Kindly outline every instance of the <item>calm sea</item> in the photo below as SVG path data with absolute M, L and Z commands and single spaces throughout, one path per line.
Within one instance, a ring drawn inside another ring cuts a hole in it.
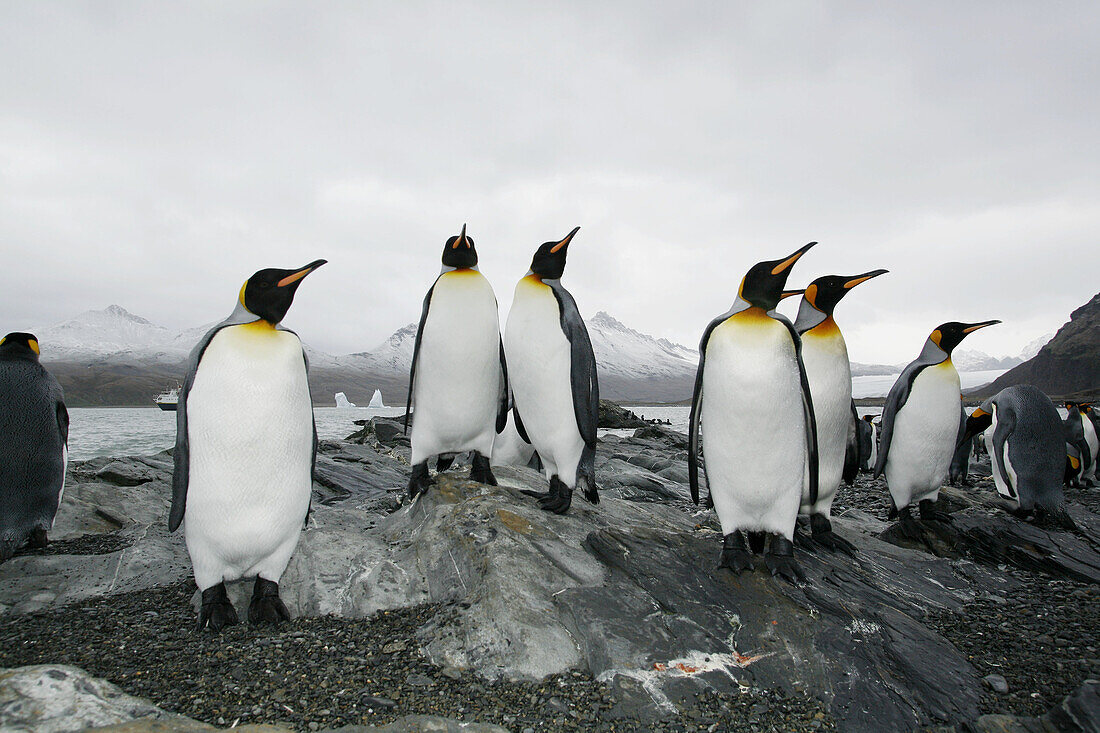
M 162 451 L 174 445 L 176 413 L 162 411 L 156 408 L 72 408 L 69 445 L 69 457 L 78 461 L 99 456 L 145 455 Z M 359 429 L 353 422 L 377 416 L 395 416 L 404 414 L 404 407 L 372 408 L 359 407 L 353 408 L 317 407 L 315 411 L 318 435 L 322 439 L 341 439 Z M 631 410 L 644 418 L 670 421 L 672 429 L 687 433 L 689 410 L 688 406 L 632 406 Z M 853 396 L 858 397 L 881 396 L 886 394 L 897 377 L 891 376 L 857 377 L 853 379 Z M 961 373 L 962 387 L 967 389 L 990 382 L 1004 372 L 998 371 Z M 860 408 L 859 415 L 882 412 L 879 408 Z M 616 431 L 620 434 L 628 434 L 633 431 Z

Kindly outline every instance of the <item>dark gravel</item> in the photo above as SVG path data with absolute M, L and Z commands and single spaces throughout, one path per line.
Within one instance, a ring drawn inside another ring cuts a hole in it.
M 1057 580 L 1012 569 L 1009 573 L 1023 585 L 1006 598 L 989 594 L 969 604 L 959 613 L 940 611 L 930 614 L 924 621 L 952 642 L 979 671 L 979 675 L 1000 674 L 1008 682 L 1009 693 L 1000 695 L 988 689 L 982 699 L 983 713 L 1003 713 L 1040 716 L 1075 689 L 1086 679 L 1100 677 L 1100 588 L 1068 580 Z
M 97 555 L 108 554 L 128 548 L 133 544 L 132 539 L 123 536 L 115 531 L 110 533 L 96 533 L 59 541 L 50 541 L 45 548 L 32 548 L 25 545 L 16 555 Z
M 330 617 L 296 619 L 277 630 L 240 625 L 217 634 L 193 631 L 195 618 L 189 603 L 194 587 L 189 583 L 78 603 L 49 613 L 0 618 L 0 668 L 45 663 L 71 664 L 112 681 L 128 693 L 149 699 L 160 707 L 217 725 L 282 721 L 304 730 L 349 724 L 381 724 L 409 714 L 436 714 L 469 721 L 494 722 L 511 730 L 658 731 L 801 731 L 836 730 L 819 701 L 775 692 L 751 692 L 733 695 L 706 692 L 696 697 L 681 716 L 657 721 L 615 719 L 619 692 L 579 672 L 553 676 L 538 683 L 487 682 L 470 673 L 432 666 L 416 652 L 415 632 L 445 607 L 429 606 L 380 613 L 368 619 L 353 620 Z M 404 644 L 404 649 L 386 653 L 382 649 Z

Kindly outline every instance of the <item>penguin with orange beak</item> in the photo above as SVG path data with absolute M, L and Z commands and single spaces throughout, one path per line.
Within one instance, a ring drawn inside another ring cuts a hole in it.
M 814 406 L 818 439 L 819 472 L 817 500 L 810 503 L 808 479 L 804 488 L 800 515 L 808 517 L 813 541 L 832 550 L 854 553 L 854 546 L 833 532 L 831 524 L 831 507 L 845 468 L 846 446 L 850 425 L 858 429 L 859 418 L 854 415 L 850 364 L 844 338 L 833 317 L 835 306 L 856 286 L 888 272 L 879 269 L 853 276 L 828 275 L 815 279 L 805 290 L 794 326 L 802 340 L 802 356 Z
M 936 511 L 935 504 L 955 450 L 960 426 L 960 378 L 951 360 L 951 352 L 967 335 L 983 328 L 1000 323 L 999 319 L 975 323 L 948 322 L 940 325 L 929 335 L 919 356 L 902 371 L 886 398 L 881 421 L 882 432 L 874 476 L 885 475 L 895 510 L 898 514 L 903 535 L 914 538 L 922 537 L 921 528 L 911 515 L 910 506 L 917 503 L 922 521 L 947 521 L 951 517 Z
M 224 584 L 242 578 L 256 577 L 247 617 L 252 624 L 278 623 L 290 617 L 280 597 L 278 583 L 296 547 L 309 510 L 317 441 L 304 349 L 297 334 L 280 326 L 303 279 L 327 261 L 317 260 L 297 269 L 262 269 L 251 276 L 241 288 L 233 314 L 210 330 L 193 350 L 178 405 L 170 532 L 183 525 L 186 543 L 202 598 L 198 626 L 218 630 L 239 621 Z
M 699 345 L 700 356 L 690 414 L 688 462 L 692 501 L 699 502 L 698 450 L 701 442 L 711 498 L 725 536 L 719 565 L 737 573 L 754 567 L 749 549 L 759 553 L 768 542 L 764 557 L 768 571 L 795 583 L 806 577 L 794 558 L 792 541 L 808 464 L 808 504 L 818 502 L 818 442 L 811 391 L 802 355 L 802 340 L 791 322 L 774 310 L 782 298 L 803 292 L 783 290 L 791 268 L 815 243 L 811 242 L 783 259 L 757 263 L 745 274 L 732 308 L 707 325 Z

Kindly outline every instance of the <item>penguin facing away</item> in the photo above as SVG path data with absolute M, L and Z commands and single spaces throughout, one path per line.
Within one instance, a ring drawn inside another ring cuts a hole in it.
M 1073 403 L 1072 410 L 1067 402 L 1068 419 L 1080 420 L 1082 436 L 1089 449 L 1089 462 L 1082 470 L 1082 478 L 1087 485 L 1093 486 L 1097 484 L 1096 477 L 1097 467 L 1100 462 L 1100 441 L 1095 424 L 1090 415 L 1091 406 L 1086 403 Z
M 39 363 L 40 345 L 33 333 L 13 332 L 0 339 L 0 563 L 7 561 L 28 539 L 32 547 L 45 547 L 63 494 L 67 460 L 67 444 L 69 420 L 62 389 L 57 380 Z
M 1019 385 L 1006 388 L 988 399 L 969 416 L 959 444 L 967 446 L 979 432 L 985 430 L 995 485 L 1008 510 L 1023 519 L 1034 513 L 1037 521 L 1049 521 L 1068 530 L 1076 526 L 1066 511 L 1062 486 L 1065 448 L 1061 430 L 1061 419 L 1051 400 L 1039 389 L 1030 385 Z
M 919 356 L 903 370 L 887 396 L 881 421 L 881 438 L 874 476 L 886 475 L 888 487 L 905 536 L 918 537 L 922 535 L 909 510 L 911 503 L 918 503 L 922 520 L 950 520 L 948 516 L 935 511 L 935 503 L 955 449 L 959 430 L 961 387 L 958 373 L 951 361 L 951 352 L 969 333 L 1001 322 L 992 320 L 976 323 L 947 322 L 937 327 L 928 338 Z
M 819 474 L 816 427 L 811 392 L 801 354 L 803 343 L 792 323 L 774 310 L 782 298 L 803 291 L 783 291 L 791 266 L 816 243 L 812 241 L 784 259 L 757 263 L 745 274 L 732 308 L 708 324 L 700 341 L 698 366 L 690 416 L 688 457 L 689 483 L 693 502 L 699 503 L 698 449 L 701 440 L 711 500 L 721 523 L 724 540 L 719 566 L 737 573 L 754 567 L 744 533 L 757 553 L 770 536 L 764 560 L 771 573 L 793 582 L 806 579 L 793 556 L 793 535 L 802 494 L 804 473 L 809 466 L 809 503 L 817 503 Z
M 529 272 L 517 283 L 505 331 L 504 344 L 509 366 L 514 403 L 513 415 L 518 433 L 535 447 L 549 482 L 547 493 L 525 492 L 536 497 L 542 510 L 562 514 L 569 510 L 574 489 L 581 485 L 586 499 L 595 505 L 599 500 L 594 469 L 598 416 L 599 391 L 596 364 L 588 331 L 571 294 L 561 284 L 569 246 L 578 231 L 578 226 L 561 240 L 543 243 L 534 254 Z
M 216 631 L 239 620 L 226 592 L 225 582 L 256 575 L 248 616 L 251 623 L 277 623 L 290 617 L 279 595 L 278 582 L 294 551 L 309 510 L 316 450 L 316 431 L 307 377 L 308 362 L 298 335 L 280 325 L 303 278 L 327 261 L 319 259 L 297 270 L 267 269 L 254 273 L 242 287 L 233 314 L 210 330 L 193 349 L 177 410 L 177 432 L 169 529 L 174 532 L 182 522 L 196 581 L 202 597 L 198 628 L 209 626 Z
M 439 456 L 438 470 L 445 470 L 456 453 L 472 451 L 471 480 L 496 486 L 497 482 L 489 465 L 495 436 L 505 428 L 508 405 L 508 378 L 498 320 L 498 306 L 492 287 L 477 268 L 478 258 L 473 239 L 467 236 L 465 224 L 459 235 L 448 238 L 442 253 L 442 271 L 426 294 L 416 337 L 410 373 L 408 408 L 416 410 L 411 437 L 411 474 L 407 493 L 412 500 L 431 485 L 427 460 Z
M 815 502 L 810 503 L 808 481 L 804 488 L 800 513 L 809 518 L 813 541 L 827 548 L 852 553 L 855 547 L 834 533 L 831 526 L 831 506 L 841 479 L 850 485 L 858 472 L 859 463 L 858 416 L 852 397 L 851 368 L 844 338 L 834 319 L 834 310 L 841 299 L 857 286 L 888 272 L 882 268 L 852 276 L 827 275 L 816 279 L 805 289 L 794 326 L 802 341 L 802 356 L 814 406 L 818 440 L 819 471 L 818 494 Z

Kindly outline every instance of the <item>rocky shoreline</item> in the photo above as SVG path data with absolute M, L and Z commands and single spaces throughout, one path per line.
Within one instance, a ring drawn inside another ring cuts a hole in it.
M 58 663 L 81 668 L 170 713 L 217 726 L 269 722 L 307 731 L 350 725 L 415 725 L 406 716 L 423 715 L 501 726 L 505 730 L 691 731 L 744 730 L 999 730 L 990 715 L 1011 715 L 1019 730 L 1069 705 L 1086 724 L 1100 725 L 1095 687 L 1083 683 L 1100 677 L 1100 524 L 1093 494 L 1069 489 L 1067 499 L 1079 533 L 1035 527 L 993 509 L 989 479 L 978 476 L 973 487 L 945 490 L 943 504 L 956 516 L 951 536 L 908 548 L 882 541 L 888 502 L 884 484 L 863 475 L 837 495 L 835 526 L 860 552 L 854 559 L 813 548 L 799 553 L 811 583 L 796 587 L 767 576 L 763 568 L 738 576 L 714 569 L 721 540 L 715 517 L 687 501 L 686 437 L 654 424 L 602 438 L 596 468 L 604 499 L 596 508 L 579 499 L 564 518 L 544 514 L 518 490 L 540 486 L 537 474 L 523 468 L 501 468 L 499 489 L 464 480 L 466 469 L 455 467 L 412 507 L 401 504 L 409 445 L 392 420 L 378 418 L 346 440 L 321 443 L 313 517 L 281 586 L 295 620 L 278 629 L 235 626 L 218 635 L 194 632 L 194 590 L 182 538 L 166 532 L 170 455 L 75 462 L 51 546 L 0 565 L 0 669 Z M 0 726 L 4 721 L 4 683 L 0 678 Z

